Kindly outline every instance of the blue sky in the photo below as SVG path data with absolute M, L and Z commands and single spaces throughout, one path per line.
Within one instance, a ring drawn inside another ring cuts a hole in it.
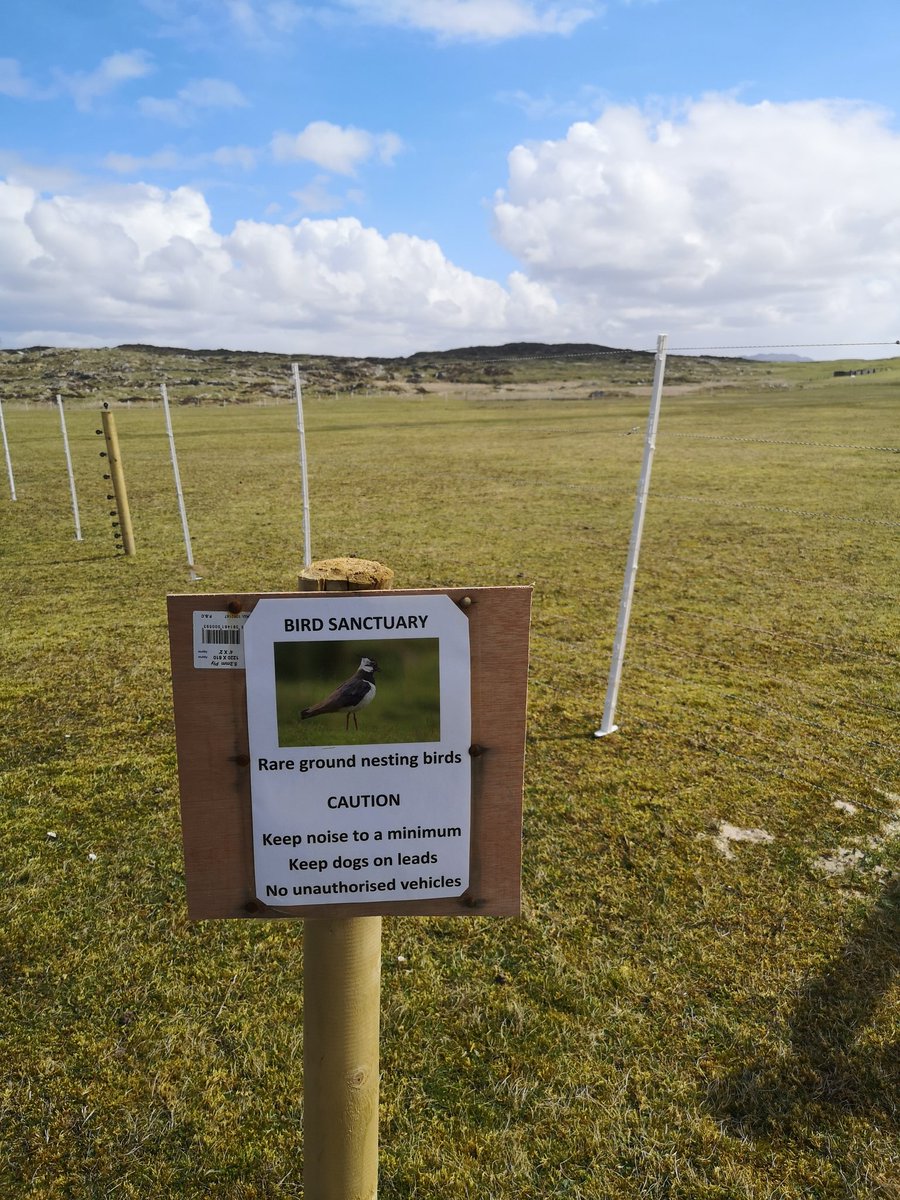
M 480 342 L 580 340 L 652 348 L 660 331 L 684 346 L 890 340 L 897 336 L 900 254 L 900 6 L 893 0 L 729 0 L 309 0 L 29 0 L 5 11 L 0 48 L 0 331 L 3 345 L 155 343 L 311 352 L 391 354 Z

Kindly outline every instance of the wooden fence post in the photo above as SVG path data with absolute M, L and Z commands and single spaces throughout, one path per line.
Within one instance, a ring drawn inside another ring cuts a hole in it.
M 304 1106 L 304 1200 L 376 1200 L 378 1176 L 379 1048 L 381 947 L 381 917 L 304 918 L 303 944 Z M 344 557 L 306 565 L 299 577 L 299 590 L 317 591 L 387 590 L 393 582 L 393 572 L 378 562 Z
M 102 431 L 106 445 L 105 455 L 109 464 L 109 478 L 112 484 L 122 542 L 126 556 L 134 556 L 136 551 L 126 487 L 114 417 L 111 411 L 105 405 L 101 412 Z

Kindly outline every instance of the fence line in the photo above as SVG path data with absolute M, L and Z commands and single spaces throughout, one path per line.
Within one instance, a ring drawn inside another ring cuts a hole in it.
M 796 440 L 729 435 L 698 434 L 670 431 L 665 431 L 662 436 L 690 440 L 704 440 L 767 445 L 780 445 L 806 447 L 843 449 L 892 453 L 900 453 L 900 447 Z
M 790 757 L 798 762 L 830 768 L 863 780 L 868 786 L 877 788 L 884 786 L 887 768 L 873 777 L 857 766 L 822 755 L 810 756 L 792 748 Z M 770 735 L 723 721 L 718 723 L 714 729 L 710 729 L 710 733 L 714 735 L 724 730 L 742 738 L 764 743 L 771 748 L 777 746 Z M 739 705 L 731 705 L 731 709 L 740 709 Z M 642 715 L 639 707 L 635 716 Z M 705 729 L 711 728 L 706 724 Z
M 739 350 L 743 349 L 752 350 L 824 349 L 900 346 L 900 339 L 890 341 L 869 341 L 849 342 L 809 343 L 761 344 L 729 345 L 714 347 L 674 347 L 671 353 L 702 352 L 710 352 L 714 350 Z
M 684 734 L 673 733 L 670 726 L 640 716 L 637 721 L 645 727 L 655 729 L 701 753 L 712 753 L 718 756 L 729 758 L 741 763 L 744 775 L 749 774 L 760 783 L 766 783 L 747 770 L 748 765 L 761 773 L 799 785 L 819 794 L 831 802 L 835 799 L 835 788 L 829 788 L 786 770 L 764 765 L 757 759 L 727 749 L 723 747 L 710 745 Z M 876 807 L 854 796 L 853 804 L 882 818 L 891 816 L 893 811 L 883 807 Z
M 757 633 L 769 638 L 800 642 L 836 653 L 847 659 L 864 658 L 890 664 L 898 664 L 898 657 L 879 649 L 855 648 L 850 653 L 837 643 L 815 640 L 799 635 L 733 621 L 726 617 L 712 616 L 704 616 L 704 621 L 739 630 Z
M 651 637 L 644 637 L 645 644 L 661 647 L 677 657 L 684 657 L 696 660 L 709 661 L 722 668 L 733 671 L 737 669 L 745 673 L 749 671 L 793 691 L 802 690 L 796 680 L 788 679 L 783 676 L 759 670 L 755 671 L 744 662 L 738 663 L 733 660 L 724 660 L 695 649 L 689 650 L 680 650 L 665 641 Z M 900 714 L 900 709 L 861 699 L 854 695 L 849 698 L 858 706 L 892 714 Z M 836 706 L 821 704 L 825 709 Z
M 705 679 L 701 681 L 667 671 L 662 668 L 643 663 L 637 662 L 632 664 L 634 669 L 646 673 L 689 687 L 702 686 L 724 693 L 726 699 L 739 698 L 742 705 L 760 712 L 775 716 L 782 720 L 804 725 L 844 740 L 850 744 L 853 740 L 846 727 L 838 727 L 803 717 L 794 712 L 755 701 L 746 697 L 738 697 L 732 686 Z M 882 750 L 892 753 L 900 753 L 900 744 L 892 743 L 869 738 L 861 738 L 857 744 L 861 747 Z
M 743 763 L 749 763 L 765 773 L 800 783 L 827 796 L 832 796 L 834 786 L 821 779 L 815 781 L 788 769 L 771 765 L 757 756 L 741 753 L 713 741 L 717 730 L 704 730 L 693 733 L 673 731 L 671 723 L 662 724 L 641 713 L 635 713 L 635 721 L 663 730 L 697 750 L 707 750 L 733 758 Z M 870 790 L 883 794 L 883 780 L 870 778 L 850 768 L 844 763 L 822 758 L 814 758 L 793 754 L 793 758 L 799 763 L 809 766 L 819 765 L 846 774 L 848 770 L 862 780 Z M 727 725 L 721 727 L 742 738 L 750 732 L 746 729 Z M 764 735 L 750 734 L 755 740 L 766 741 Z M 871 811 L 882 812 L 873 806 L 869 806 Z
M 709 574 L 705 578 L 715 578 L 727 583 L 733 581 L 735 572 L 739 572 L 742 579 L 747 575 L 775 579 L 782 584 L 787 583 L 802 584 L 809 587 L 835 589 L 846 591 L 873 599 L 895 601 L 900 600 L 900 595 L 895 593 L 875 592 L 866 587 L 847 583 L 830 578 L 821 580 L 753 567 L 749 567 L 742 563 L 732 568 L 731 576 Z M 674 563 L 696 568 L 698 560 L 667 554 L 664 562 L 654 563 L 654 570 L 664 569 Z M 727 570 L 729 565 L 718 560 L 714 563 L 710 559 L 703 565 L 707 568 L 717 566 Z
M 725 351 L 744 350 L 851 349 L 900 346 L 900 341 L 860 341 L 854 342 L 763 344 L 673 347 L 669 348 L 669 354 L 684 353 L 702 353 L 708 355 L 715 355 Z M 589 360 L 607 358 L 623 358 L 635 355 L 651 356 L 654 352 L 651 348 L 619 349 L 599 347 L 593 350 L 572 351 L 563 353 L 543 353 L 480 357 L 473 361 L 480 363 L 544 361 L 549 360 Z
M 778 512 L 799 516 L 809 519 L 866 525 L 876 527 L 900 527 L 900 521 L 890 520 L 873 520 L 862 518 L 848 517 L 819 511 L 795 509 L 790 507 L 770 505 L 754 502 L 725 501 L 706 497 L 666 494 L 657 494 L 655 498 L 687 503 L 706 504 L 711 506 L 744 509 L 751 509 Z

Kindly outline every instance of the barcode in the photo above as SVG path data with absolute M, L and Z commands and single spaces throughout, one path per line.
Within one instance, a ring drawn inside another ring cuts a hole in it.
M 224 645 L 240 645 L 242 641 L 242 628 L 236 627 L 234 628 L 202 628 L 201 633 L 201 640 L 203 644 Z

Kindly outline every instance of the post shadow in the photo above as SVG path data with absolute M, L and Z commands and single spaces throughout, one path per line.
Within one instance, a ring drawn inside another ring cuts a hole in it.
M 892 881 L 860 927 L 850 937 L 820 975 L 808 981 L 789 1024 L 790 1049 L 786 1057 L 777 1063 L 760 1060 L 712 1084 L 705 1101 L 720 1123 L 739 1135 L 766 1136 L 787 1133 L 808 1120 L 811 1109 L 824 1121 L 844 1115 L 866 1115 L 887 1128 L 900 1128 L 898 1101 L 900 1078 L 900 1043 L 896 1039 L 873 1053 L 858 1045 L 859 1038 L 891 986 L 900 966 L 900 882 Z

